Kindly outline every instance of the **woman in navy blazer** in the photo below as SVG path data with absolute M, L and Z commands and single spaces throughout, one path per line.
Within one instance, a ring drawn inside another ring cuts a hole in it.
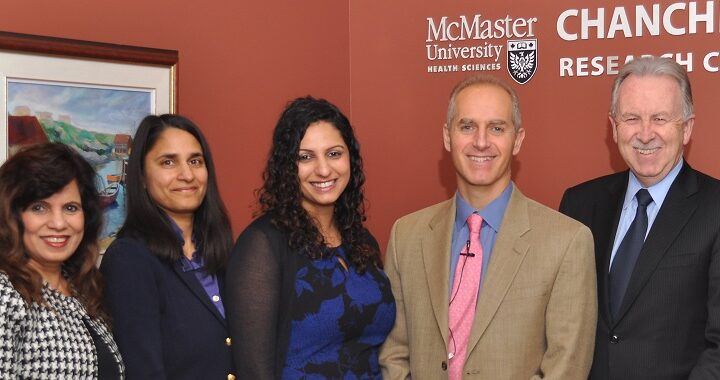
M 105 254 L 101 267 L 106 283 L 106 303 L 112 318 L 115 337 L 126 364 L 127 379 L 235 379 L 225 319 L 222 295 L 223 272 L 232 244 L 232 235 L 228 218 L 217 188 L 213 163 L 208 145 L 200 131 L 190 120 L 178 115 L 147 116 L 141 123 L 136 134 L 126 176 L 127 204 L 127 218 L 116 239 Z

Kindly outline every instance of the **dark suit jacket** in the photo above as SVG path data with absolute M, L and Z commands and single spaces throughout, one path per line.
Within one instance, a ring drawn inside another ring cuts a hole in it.
M 609 262 L 629 175 L 627 171 L 595 179 L 569 189 L 565 193 L 560 206 L 560 211 L 586 224 L 594 233 L 598 284 L 599 316 L 593 364 L 589 378 L 593 380 L 618 379 L 720 379 L 720 234 L 720 181 L 698 172 L 685 163 L 672 185 L 650 230 L 635 267 L 616 321 L 612 321 L 608 309 L 608 274 Z
M 114 241 L 105 254 L 101 264 L 101 270 L 106 279 L 105 301 L 112 318 L 113 332 L 126 365 L 126 376 L 127 380 L 140 379 L 227 379 L 229 373 L 233 373 L 231 351 L 226 341 L 228 335 L 224 319 L 213 304 L 193 273 L 182 271 L 180 264 L 172 265 L 160 260 L 150 252 L 144 242 L 129 238 L 121 238 Z

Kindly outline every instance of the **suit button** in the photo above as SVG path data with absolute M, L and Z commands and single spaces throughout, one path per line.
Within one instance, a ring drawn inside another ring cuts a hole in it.
M 236 376 L 233 374 L 228 374 L 227 376 L 227 380 L 236 380 Z
M 615 344 L 619 343 L 620 339 L 617 335 L 611 335 L 609 341 L 611 344 Z
M 225 340 L 225 344 L 228 346 L 231 346 L 232 345 L 232 341 L 230 337 L 227 337 Z
M 441 367 L 443 371 L 446 371 L 447 369 L 447 363 L 448 362 L 444 361 L 441 363 Z

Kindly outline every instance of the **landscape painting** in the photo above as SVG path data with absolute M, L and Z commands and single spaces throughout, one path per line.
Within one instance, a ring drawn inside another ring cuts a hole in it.
M 105 223 L 101 236 L 101 252 L 112 241 L 125 219 L 125 200 L 124 177 L 128 157 L 132 150 L 132 138 L 139 123 L 146 115 L 153 113 L 154 95 L 153 90 L 132 89 L 57 82 L 14 80 L 7 78 L 7 120 L 8 156 L 24 146 L 44 142 L 58 142 L 71 146 L 90 162 L 97 171 L 97 185 L 104 208 Z

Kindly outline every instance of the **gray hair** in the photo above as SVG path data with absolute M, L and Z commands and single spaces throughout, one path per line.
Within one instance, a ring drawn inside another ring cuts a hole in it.
M 674 80 L 678 83 L 682 97 L 683 121 L 687 121 L 694 112 L 691 85 L 686 70 L 679 64 L 675 61 L 669 58 L 657 57 L 642 57 L 633 60 L 626 64 L 620 71 L 613 84 L 611 95 L 611 103 L 610 114 L 613 118 L 617 116 L 617 105 L 619 89 L 621 85 L 630 75 L 643 76 L 667 76 Z
M 474 86 L 489 85 L 496 86 L 504 90 L 510 95 L 512 103 L 512 122 L 516 131 L 521 128 L 521 116 L 519 99 L 515 90 L 505 82 L 493 76 L 481 74 L 466 79 L 457 84 L 453 89 L 450 95 L 447 116 L 447 126 L 450 127 L 455 116 L 456 108 L 456 99 L 459 93 L 466 88 Z

